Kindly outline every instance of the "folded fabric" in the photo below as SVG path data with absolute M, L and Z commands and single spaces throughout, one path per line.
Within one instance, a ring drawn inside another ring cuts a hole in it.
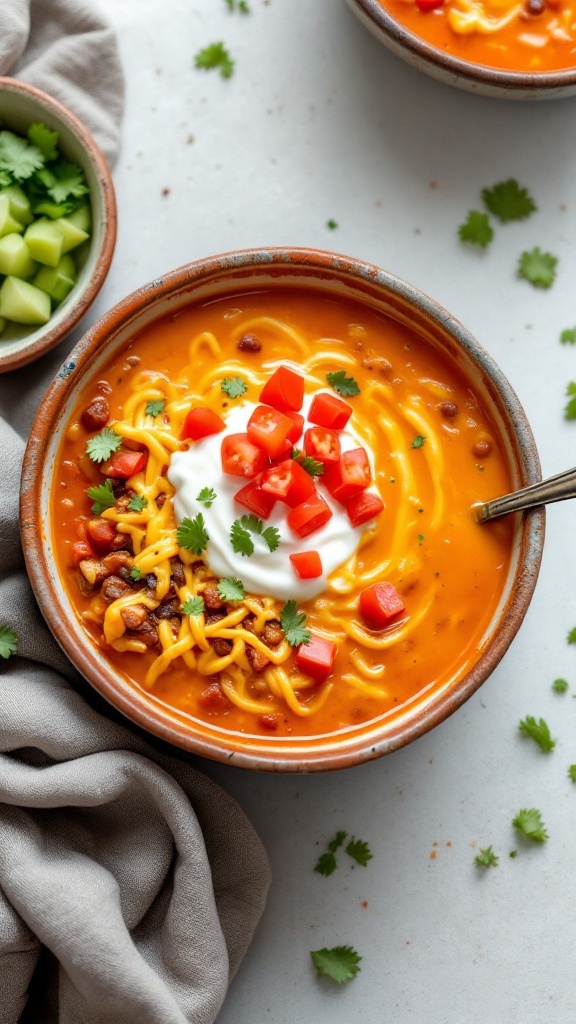
M 18 488 L 24 445 L 38 402 L 63 355 L 51 353 L 40 362 L 0 378 L 0 449 L 4 455 L 0 483 L 0 623 L 16 631 L 19 652 L 0 664 L 0 1024 L 212 1024 L 231 980 L 244 954 L 263 909 L 269 879 L 267 859 L 257 836 L 236 803 L 181 756 L 164 752 L 104 706 L 69 663 L 40 617 L 25 571 L 18 526 Z M 0 71 L 32 82 L 61 99 L 89 125 L 109 159 L 116 154 L 121 103 L 121 78 L 115 40 L 108 26 L 86 4 L 65 0 L 2 0 L 0 15 Z
M 122 111 L 124 90 L 122 73 L 114 32 L 105 19 L 89 5 L 78 0 L 2 0 L 0 12 L 0 74 L 20 79 L 48 93 L 69 108 L 91 130 L 107 159 L 113 163 L 117 155 L 119 144 L 119 127 Z

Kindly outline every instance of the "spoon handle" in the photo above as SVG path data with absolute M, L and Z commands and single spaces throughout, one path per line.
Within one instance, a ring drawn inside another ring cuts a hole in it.
M 479 523 L 483 523 L 502 515 L 526 509 L 538 505 L 550 503 L 576 497 L 576 468 L 572 468 L 547 479 L 531 485 L 478 506 L 474 508 L 476 518 Z

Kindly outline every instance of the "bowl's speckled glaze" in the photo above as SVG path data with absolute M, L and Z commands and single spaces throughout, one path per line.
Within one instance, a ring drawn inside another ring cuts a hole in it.
M 474 664 L 461 672 L 439 695 L 419 700 L 412 709 L 387 720 L 367 722 L 332 735 L 287 739 L 232 734 L 209 722 L 201 722 L 171 708 L 117 673 L 84 631 L 73 610 L 57 572 L 50 538 L 57 525 L 51 522 L 50 502 L 54 464 L 63 429 L 85 384 L 137 331 L 153 320 L 197 300 L 203 301 L 240 289 L 252 290 L 281 285 L 318 288 L 363 302 L 399 320 L 447 351 L 465 370 L 499 426 L 505 443 L 516 487 L 540 480 L 540 466 L 532 434 L 518 398 L 494 362 L 464 327 L 442 307 L 410 285 L 375 266 L 335 254 L 315 250 L 278 248 L 235 252 L 201 260 L 178 269 L 137 290 L 109 311 L 79 342 L 47 392 L 34 423 L 24 461 L 21 495 L 21 529 L 28 570 L 41 610 L 59 643 L 75 666 L 109 702 L 144 729 L 188 751 L 242 767 L 281 771 L 312 771 L 347 767 L 392 752 L 420 736 L 454 712 L 483 682 L 500 661 L 522 622 L 536 584 L 544 537 L 544 512 L 541 507 L 517 518 L 514 556 L 503 596 Z
M 444 83 L 469 92 L 500 99 L 532 101 L 576 96 L 576 67 L 564 70 L 536 73 L 526 73 L 496 69 L 480 64 L 474 64 L 442 51 L 407 29 L 399 22 L 376 0 L 345 0 L 351 9 L 374 36 L 396 55 L 415 68 Z
M 37 328 L 14 326 L 7 341 L 7 332 L 0 336 L 0 372 L 6 372 L 26 365 L 57 345 L 82 318 L 100 291 L 109 269 L 115 245 L 117 220 L 115 195 L 109 168 L 104 157 L 89 131 L 78 118 L 58 101 L 36 88 L 11 78 L 0 78 L 0 125 L 23 135 L 31 123 L 40 121 L 59 133 L 62 150 L 69 159 L 82 167 L 88 187 L 92 211 L 92 234 L 90 247 L 76 283 L 68 296 L 53 312 L 47 324 Z

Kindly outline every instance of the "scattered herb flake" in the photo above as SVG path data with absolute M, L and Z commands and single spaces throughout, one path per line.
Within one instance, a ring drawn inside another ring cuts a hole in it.
M 146 497 L 138 495 L 134 495 L 128 503 L 128 510 L 137 513 L 142 512 L 146 508 L 148 504 L 148 500 Z
M 576 327 L 574 328 L 569 328 L 562 331 L 560 335 L 560 342 L 564 344 L 576 344 Z
M 91 510 L 94 515 L 100 515 L 106 509 L 114 506 L 116 502 L 116 498 L 113 492 L 112 486 L 112 482 L 109 478 L 102 484 L 96 485 L 87 489 L 87 495 L 93 502 Z
M 17 635 L 12 628 L 4 624 L 0 626 L 0 657 L 6 660 L 13 654 L 15 654 L 18 650 L 19 643 Z
M 519 724 L 519 729 L 521 733 L 534 739 L 539 745 L 543 751 L 548 752 L 553 751 L 557 741 L 552 739 L 548 725 L 542 717 L 537 722 L 534 716 L 527 715 L 525 720 L 521 720 Z
M 233 377 L 225 377 L 222 381 L 221 386 L 221 390 L 225 392 L 230 399 L 235 399 L 242 396 L 246 391 L 248 387 L 247 383 L 239 376 L 235 376 Z
M 334 839 L 329 842 L 328 846 L 328 850 L 334 853 L 340 848 L 347 837 L 347 832 L 343 831 L 338 831 Z
M 425 539 L 423 534 L 418 534 L 418 537 L 417 537 L 419 545 L 421 546 L 423 544 L 424 540 Z
M 484 248 L 488 246 L 494 235 L 488 216 L 484 213 L 472 210 L 468 214 L 467 220 L 459 226 L 458 231 L 461 241 L 479 245 Z
M 411 448 L 416 449 L 422 448 L 426 440 L 426 436 L 418 434 L 414 438 L 411 443 Z
M 338 228 L 338 223 L 333 219 L 329 219 L 326 226 L 331 230 L 336 230 L 334 229 Z
M 145 413 L 150 416 L 155 418 L 163 412 L 165 407 L 165 400 L 152 400 L 147 403 L 145 407 Z
M 548 252 L 542 252 L 538 246 L 529 251 L 524 251 L 521 255 L 518 262 L 518 275 L 528 280 L 534 287 L 549 288 L 554 281 L 558 259 Z
M 313 962 L 318 974 L 329 977 L 339 984 L 349 981 L 357 975 L 360 970 L 359 964 L 362 958 L 351 946 L 338 946 L 331 949 L 324 948 L 310 953 Z
M 574 783 L 576 783 L 576 764 L 573 764 L 568 767 L 568 776 L 570 780 Z
M 245 595 L 245 590 L 243 585 L 240 580 L 229 578 L 224 578 L 218 582 L 217 588 L 220 598 L 225 601 L 231 602 L 244 600 Z
M 200 596 L 197 595 L 190 598 L 181 605 L 181 610 L 184 615 L 193 616 L 198 616 L 204 612 L 204 599 Z
M 334 853 L 330 852 L 326 852 L 320 856 L 314 868 L 316 872 L 326 877 L 330 876 L 336 869 L 337 865 Z
M 248 5 L 247 0 L 226 0 L 227 5 L 229 10 L 233 12 L 237 10 L 243 13 L 249 13 L 250 9 Z
M 555 692 L 560 694 L 565 692 L 569 689 L 569 684 L 567 680 L 563 678 L 559 678 L 554 680 L 552 684 L 552 688 Z
M 292 460 L 297 461 L 308 474 L 313 477 L 321 475 L 324 473 L 324 466 L 321 462 L 314 460 L 312 456 L 305 456 L 303 452 L 294 447 L 292 450 L 291 456 Z
M 518 854 L 518 851 L 514 849 L 509 852 L 509 857 L 512 859 L 516 858 Z
M 494 852 L 491 845 L 484 849 L 480 848 L 478 855 L 475 858 L 475 863 L 482 867 L 497 866 L 499 861 L 499 857 Z
M 131 578 L 135 581 L 141 580 L 142 576 L 142 570 L 134 565 L 130 573 Z
M 208 45 L 197 52 L 194 57 L 195 67 L 201 69 L 206 70 L 219 69 L 221 76 L 226 79 L 230 77 L 233 73 L 235 62 L 230 56 L 222 41 L 219 41 Z
M 523 834 L 537 842 L 545 842 L 549 837 L 541 818 L 541 812 L 536 809 L 521 809 L 511 823 Z
M 482 198 L 487 209 L 502 222 L 524 219 L 537 210 L 536 205 L 526 189 L 520 187 L 517 181 L 512 178 L 502 182 L 498 183 L 491 188 L 482 190 Z
M 203 513 L 199 513 L 194 519 L 185 516 L 178 528 L 176 535 L 179 546 L 187 550 L 192 550 L 195 554 L 200 555 L 207 545 L 209 538 L 205 528 Z
M 117 451 L 122 442 L 122 438 L 109 427 L 105 427 L 102 431 L 88 440 L 86 444 L 86 451 L 92 461 L 99 463 L 107 460 L 113 453 Z
M 576 382 L 572 381 L 567 385 L 566 394 L 569 398 L 564 410 L 564 415 L 567 420 L 572 420 L 576 419 Z M 576 642 L 576 639 L 574 640 L 569 640 L 569 642 Z M 576 638 L 576 630 L 573 630 L 575 637 Z
M 306 620 L 305 613 L 297 611 L 297 602 L 293 599 L 288 599 L 283 606 L 280 618 L 281 625 L 289 644 L 293 647 L 308 643 L 311 638 L 311 633 L 303 627 Z
M 353 837 L 346 846 L 346 853 L 361 866 L 367 866 L 369 860 L 373 858 L 368 845 L 365 841 L 357 840 Z
M 197 501 L 205 506 L 205 507 L 210 508 L 213 503 L 216 499 L 217 495 L 214 489 L 209 487 L 203 487 L 199 493 L 196 498 Z
M 326 373 L 326 379 L 333 389 L 337 391 L 342 396 L 347 397 L 351 397 L 360 393 L 360 389 L 355 379 L 351 377 L 347 377 L 344 370 Z
M 568 644 L 572 644 L 576 643 L 576 626 L 569 631 L 569 632 L 567 636 L 567 640 Z M 575 387 L 576 389 L 576 384 Z

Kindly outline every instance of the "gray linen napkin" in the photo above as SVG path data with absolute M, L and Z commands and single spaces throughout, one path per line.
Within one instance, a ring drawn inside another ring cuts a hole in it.
M 263 909 L 269 879 L 267 859 L 256 835 L 235 802 L 185 760 L 158 750 L 103 705 L 62 654 L 39 613 L 25 573 L 18 528 L 18 487 L 24 443 L 38 401 L 63 355 L 50 354 L 38 363 L 0 379 L 0 623 L 13 627 L 20 639 L 19 653 L 0 665 L 0 1024 L 185 1024 L 212 1024 Z M 106 23 L 83 3 L 64 0 L 0 0 L 0 73 L 9 71 L 8 60 L 18 58 L 16 74 L 57 96 L 88 123 L 110 158 L 116 154 L 122 89 L 115 39 Z M 79 75 L 87 63 L 99 73 Z

